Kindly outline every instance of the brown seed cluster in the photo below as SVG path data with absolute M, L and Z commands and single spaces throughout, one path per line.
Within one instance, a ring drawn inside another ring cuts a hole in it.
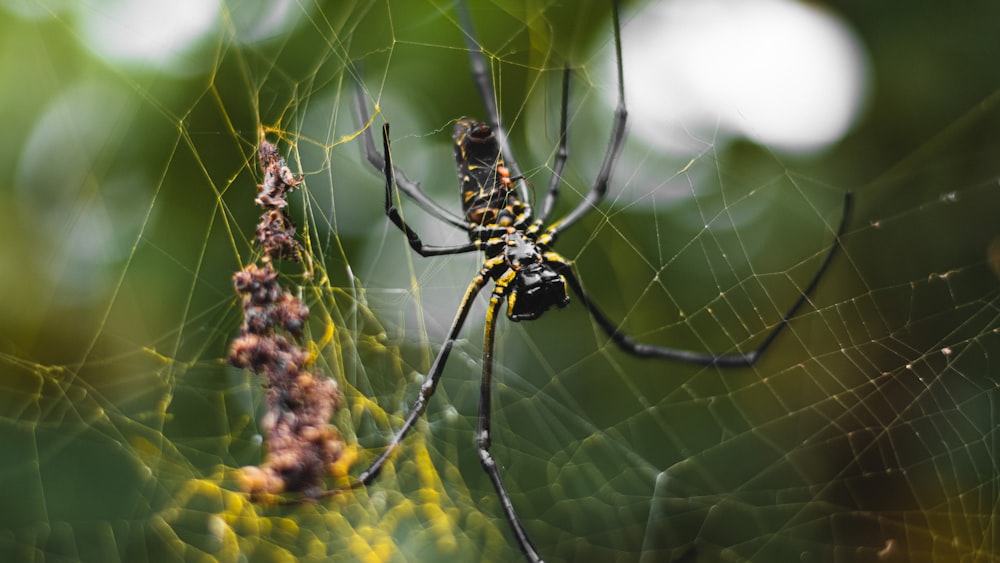
M 301 179 L 294 176 L 274 145 L 266 141 L 262 133 L 258 152 L 261 166 L 264 173 L 264 181 L 259 186 L 255 202 L 266 210 L 260 219 L 256 232 L 256 241 L 264 251 L 266 259 L 272 258 L 297 260 L 302 248 L 295 239 L 295 227 L 285 210 L 287 203 L 286 196 L 301 184 Z
M 298 259 L 302 248 L 294 238 L 294 226 L 285 213 L 286 195 L 302 181 L 293 176 L 275 146 L 266 141 L 262 134 L 259 153 L 265 178 L 259 189 L 256 202 L 266 209 L 257 228 L 257 242 L 264 251 L 263 266 L 251 264 L 233 276 L 234 286 L 242 301 L 244 318 L 239 337 L 231 343 L 229 361 L 234 366 L 248 369 L 266 378 L 266 411 L 259 425 L 265 434 L 267 454 L 263 465 L 242 467 L 239 477 L 239 486 L 253 496 L 299 491 L 309 497 L 317 497 L 323 492 L 323 479 L 330 475 L 344 448 L 338 431 L 328 422 L 343 398 L 336 382 L 322 374 L 310 371 L 310 354 L 296 343 L 301 337 L 310 310 L 304 303 L 281 287 L 271 260 L 285 258 Z

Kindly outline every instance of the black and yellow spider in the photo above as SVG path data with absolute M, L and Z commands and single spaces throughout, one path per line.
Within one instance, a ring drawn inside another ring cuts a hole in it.
M 674 349 L 638 343 L 619 329 L 585 292 L 570 262 L 551 249 L 559 235 L 596 207 L 607 192 L 611 174 L 624 142 L 627 113 L 625 108 L 618 5 L 612 1 L 618 100 L 608 145 L 598 174 L 584 198 L 564 217 L 545 226 L 559 192 L 561 176 L 568 157 L 567 142 L 568 68 L 563 73 L 559 146 L 547 192 L 537 217 L 529 204 L 528 191 L 508 145 L 495 102 L 495 96 L 483 57 L 472 38 L 470 17 L 461 5 L 460 11 L 467 38 L 473 72 L 489 121 L 457 120 L 453 136 L 464 217 L 460 217 L 437 204 L 392 164 L 388 122 L 382 128 L 383 152 L 379 155 L 369 128 L 364 131 L 366 159 L 385 176 L 385 213 L 406 236 L 411 248 L 424 257 L 482 251 L 485 257 L 482 266 L 467 288 L 447 337 L 435 358 L 405 421 L 384 450 L 350 488 L 369 485 L 377 477 L 390 455 L 424 413 L 476 296 L 492 280 L 493 288 L 486 313 L 484 351 L 477 430 L 475 440 L 481 464 L 491 480 L 521 551 L 532 562 L 541 560 L 508 495 L 496 463 L 491 454 L 491 383 L 493 368 L 495 327 L 505 302 L 507 317 L 513 321 L 534 320 L 553 307 L 567 306 L 571 290 L 595 321 L 624 352 L 637 356 L 725 367 L 751 367 L 805 302 L 833 258 L 846 222 L 852 198 L 846 193 L 844 210 L 836 239 L 815 276 L 771 332 L 750 353 L 716 354 Z M 393 203 L 396 188 L 441 221 L 468 232 L 470 243 L 453 246 L 425 245 L 415 231 L 408 226 Z M 356 107 L 362 124 L 369 122 L 364 100 L 359 90 Z

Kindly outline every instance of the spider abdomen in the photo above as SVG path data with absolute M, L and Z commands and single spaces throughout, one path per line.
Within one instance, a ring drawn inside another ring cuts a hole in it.
M 518 198 L 509 171 L 504 164 L 499 145 L 490 126 L 480 121 L 463 119 L 456 122 L 453 133 L 454 147 L 464 213 L 470 225 L 477 226 L 512 224 L 526 209 L 526 205 Z

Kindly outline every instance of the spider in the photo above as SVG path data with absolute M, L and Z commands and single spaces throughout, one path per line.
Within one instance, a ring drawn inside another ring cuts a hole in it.
M 467 288 L 445 340 L 437 354 L 403 425 L 398 429 L 384 450 L 348 489 L 369 485 L 376 479 L 390 456 L 427 408 L 475 298 L 489 282 L 494 282 L 486 313 L 479 410 L 475 442 L 481 464 L 492 483 L 519 548 L 529 562 L 542 560 L 517 514 L 491 452 L 491 386 L 496 325 L 506 302 L 505 316 L 514 321 L 534 320 L 550 309 L 566 307 L 573 292 L 599 326 L 621 350 L 631 355 L 728 368 L 753 366 L 806 301 L 834 257 L 849 214 L 851 194 L 846 192 L 842 217 L 834 242 L 817 272 L 771 332 L 749 353 L 715 354 L 668 348 L 636 342 L 603 312 L 579 282 L 571 262 L 552 250 L 558 236 L 594 209 L 606 194 L 613 169 L 624 144 L 627 115 L 624 92 L 618 0 L 611 0 L 618 97 L 607 148 L 601 166 L 588 192 L 562 219 L 546 224 L 559 194 L 561 176 L 568 158 L 567 121 L 570 69 L 563 70 L 558 152 L 553 165 L 553 173 L 537 217 L 531 208 L 526 183 L 507 144 L 485 60 L 473 37 L 471 17 L 460 2 L 459 13 L 471 59 L 472 73 L 487 113 L 488 123 L 467 118 L 456 121 L 452 134 L 464 215 L 460 217 L 435 202 L 391 162 L 389 123 L 382 125 L 383 152 L 379 154 L 369 127 L 363 130 L 365 156 L 371 165 L 384 175 L 385 214 L 404 235 L 415 252 L 425 257 L 482 251 L 483 264 Z M 404 220 L 394 202 L 397 189 L 442 222 L 467 232 L 470 242 L 452 246 L 427 245 Z M 356 96 L 356 110 L 362 126 L 369 121 L 361 89 Z

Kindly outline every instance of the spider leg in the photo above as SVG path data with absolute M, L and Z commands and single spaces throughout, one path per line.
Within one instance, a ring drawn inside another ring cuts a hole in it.
M 367 469 L 360 474 L 357 481 L 346 487 L 351 489 L 370 485 L 380 473 L 388 459 L 425 411 L 429 401 L 436 389 L 453 346 L 472 306 L 475 297 L 486 283 L 489 269 L 485 266 L 476 276 L 468 287 L 449 331 L 448 336 L 438 353 L 425 379 L 405 421 L 395 434 L 384 450 Z
M 480 400 L 476 438 L 477 451 L 483 468 L 489 477 L 500 501 L 506 518 L 511 528 L 520 549 L 528 561 L 539 562 L 541 558 L 518 517 L 512 501 L 503 482 L 499 469 L 489 450 L 491 443 L 491 386 L 494 352 L 495 328 L 499 315 L 500 307 L 509 291 L 509 285 L 516 277 L 517 273 L 513 270 L 508 270 L 506 274 L 497 280 L 486 315 L 484 345 L 484 362 L 481 381 Z
M 472 242 L 462 245 L 448 246 L 434 246 L 424 245 L 416 232 L 406 224 L 393 202 L 393 193 L 395 184 L 395 173 L 391 158 L 389 135 L 389 124 L 385 123 L 382 127 L 384 151 L 384 167 L 383 172 L 385 179 L 385 211 L 390 220 L 405 234 L 411 248 L 424 257 L 442 255 L 458 254 L 477 250 L 480 243 Z
M 564 169 L 569 155 L 567 143 L 567 136 L 568 96 L 570 76 L 570 70 L 567 66 L 563 72 L 560 123 L 560 142 L 553 166 L 553 171 L 545 198 L 540 211 L 538 221 L 543 224 L 547 219 L 557 199 Z
M 655 346 L 636 342 L 631 337 L 620 330 L 596 304 L 583 288 L 568 262 L 554 253 L 546 253 L 546 259 L 556 271 L 564 276 L 568 284 L 581 301 L 596 322 L 623 351 L 639 357 L 674 360 L 695 364 L 728 368 L 753 366 L 787 326 L 805 303 L 809 301 L 810 296 L 827 270 L 841 245 L 841 239 L 850 215 L 853 199 L 852 193 L 848 191 L 845 195 L 844 208 L 833 244 L 816 273 L 778 323 L 753 351 L 742 353 L 713 354 Z
M 637 342 L 630 336 L 621 331 L 596 304 L 583 288 L 570 267 L 556 268 L 566 279 L 568 284 L 597 323 L 611 339 L 618 346 L 625 352 L 641 358 L 655 358 L 678 361 L 700 365 L 711 365 L 723 367 L 746 367 L 754 364 L 763 350 L 787 322 L 784 318 L 774 332 L 766 338 L 763 346 L 747 354 L 714 354 L 662 347 Z
M 477 44 L 474 26 L 466 4 L 463 0 L 459 0 L 457 4 L 457 10 L 470 58 L 474 78 L 487 114 L 487 118 L 499 145 L 506 167 L 510 170 L 512 178 L 519 178 L 518 184 L 519 196 L 523 202 L 530 202 L 528 186 L 509 146 L 507 132 L 500 122 L 500 117 L 497 105 L 497 97 L 492 85 L 492 80 L 483 53 L 481 46 Z
M 469 227 L 462 218 L 441 206 L 423 192 L 419 184 L 408 179 L 403 171 L 395 166 L 396 184 L 399 190 L 414 201 L 422 208 L 433 216 L 465 232 Z M 377 152 L 373 136 L 370 127 L 365 127 L 369 120 L 364 96 L 360 86 L 356 89 L 355 102 L 355 107 L 359 123 L 363 127 L 362 136 L 366 158 L 371 165 L 379 172 L 384 172 L 385 166 L 384 156 Z
M 606 195 L 611 174 L 625 141 L 625 130 L 627 119 L 627 111 L 625 103 L 619 16 L 618 11 L 618 1 L 614 0 L 612 8 L 615 52 L 617 71 L 618 93 L 618 100 L 615 112 L 610 139 L 600 169 L 587 194 L 565 217 L 557 221 L 546 230 L 553 240 L 559 233 L 569 227 L 593 209 Z

